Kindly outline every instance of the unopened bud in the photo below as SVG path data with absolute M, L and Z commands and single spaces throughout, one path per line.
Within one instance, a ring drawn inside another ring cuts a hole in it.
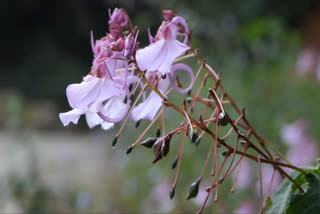
M 163 16 L 166 21 L 171 21 L 173 17 L 173 11 L 171 10 L 162 10 Z
M 126 152 L 127 156 L 130 152 L 131 154 L 131 152 L 133 148 L 131 145 L 130 148 L 129 146 Z
M 136 123 L 135 128 L 138 128 L 140 124 L 141 120 L 138 120 Z
M 192 131 L 191 133 L 190 131 L 189 138 L 192 143 L 195 143 L 198 137 L 198 134 L 197 133 Z
M 224 126 L 228 125 L 229 121 L 229 117 L 225 112 L 221 112 L 218 117 L 218 121 L 219 125 Z
M 116 144 L 118 139 L 119 138 L 115 137 L 112 142 L 112 143 L 113 148 Z
M 175 194 L 175 188 L 172 187 L 170 191 L 170 199 L 172 200 Z
M 199 188 L 200 180 L 196 180 L 198 181 L 193 182 L 190 187 L 189 193 L 187 197 L 187 201 L 188 200 L 197 196 Z
M 157 138 L 160 137 L 161 131 L 159 127 L 156 132 L 156 136 Z
M 157 139 L 155 138 L 149 138 L 145 140 L 141 143 L 141 145 L 146 147 L 147 148 L 151 148 L 155 143 Z
M 175 169 L 177 165 L 178 159 L 176 158 L 172 163 L 172 167 L 171 167 L 173 171 Z
M 225 151 L 221 154 L 225 157 L 230 155 L 231 153 L 231 151 L 229 150 L 227 150 Z

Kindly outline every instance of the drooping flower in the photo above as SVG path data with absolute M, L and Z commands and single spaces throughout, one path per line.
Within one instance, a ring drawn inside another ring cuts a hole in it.
M 177 40 L 177 34 L 183 32 L 185 35 L 185 44 L 187 41 L 188 28 L 185 20 L 181 17 L 178 16 L 169 21 L 164 21 L 159 28 L 155 39 L 150 38 L 151 44 L 143 49 L 139 49 L 136 53 L 136 57 L 137 63 L 140 69 L 144 71 L 151 72 L 157 71 L 161 73 L 170 73 L 172 64 L 177 58 L 190 49 L 190 47 L 183 43 Z
M 106 36 L 95 42 L 91 31 L 91 45 L 94 56 L 93 63 L 90 73 L 84 77 L 82 82 L 78 84 L 72 84 L 68 86 L 66 92 L 69 103 L 73 110 L 59 115 L 61 120 L 65 126 L 71 122 L 76 124 L 82 114 L 85 114 L 88 125 L 91 128 L 97 125 L 101 125 L 103 129 L 108 129 L 113 127 L 113 123 L 117 122 L 123 119 L 126 115 L 130 106 L 129 91 L 128 86 L 133 83 L 139 81 L 133 72 L 128 73 L 128 63 L 127 58 L 132 59 L 132 55 L 136 48 L 137 33 L 133 31 L 128 36 L 119 34 L 123 28 L 127 27 L 129 23 L 129 19 L 125 11 L 121 9 L 115 9 L 113 13 L 109 12 L 110 19 L 109 24 L 109 28 L 110 32 Z M 115 29 L 119 32 L 116 36 Z
M 171 73 L 168 74 L 169 78 L 163 79 L 161 78 L 161 74 L 156 72 L 148 72 L 146 75 L 147 79 L 152 83 L 150 84 L 154 84 L 156 78 L 156 76 L 159 80 L 157 88 L 164 96 L 170 86 L 173 86 L 178 92 L 183 93 L 187 93 L 192 87 L 194 80 L 194 75 L 191 68 L 188 66 L 184 64 L 176 64 L 171 67 Z M 147 99 L 136 107 L 134 109 L 132 113 L 132 119 L 136 121 L 143 119 L 153 120 L 153 119 L 156 115 L 156 114 L 162 105 L 162 99 L 156 92 L 152 91 L 149 95 Z M 190 82 L 191 82 L 187 88 L 182 89 L 175 85 L 174 81 L 173 80 L 173 76 L 176 71 L 177 70 L 182 70 L 186 71 L 189 75 L 190 77 Z

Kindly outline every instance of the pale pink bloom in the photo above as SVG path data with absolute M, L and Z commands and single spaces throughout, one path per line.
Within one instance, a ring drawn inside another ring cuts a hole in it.
M 137 50 L 136 57 L 137 63 L 140 69 L 144 71 L 151 72 L 157 71 L 161 73 L 170 73 L 172 64 L 173 64 L 174 60 L 190 49 L 190 47 L 185 44 L 178 41 L 177 38 L 178 32 L 182 30 L 178 29 L 180 25 L 184 27 L 184 30 L 187 35 L 188 29 L 186 23 L 184 19 L 180 17 L 176 17 L 170 22 L 164 21 L 159 28 L 155 39 L 151 38 L 149 39 L 153 43 L 146 47 L 142 49 Z
M 252 170 L 252 166 L 246 159 L 242 160 L 240 171 L 237 179 L 237 188 L 248 188 L 252 182 L 253 175 Z M 234 177 L 237 175 L 237 171 L 236 170 L 233 174 L 233 178 Z
M 253 202 L 249 200 L 248 200 L 244 202 L 234 211 L 234 214 L 256 214 L 257 212 L 257 210 L 255 210 L 255 206 Z
M 154 84 L 154 82 L 157 75 L 159 79 L 158 88 L 160 92 L 164 95 L 170 86 L 173 86 L 178 92 L 183 93 L 187 93 L 191 88 L 193 84 L 194 80 L 194 76 L 191 68 L 188 66 L 184 64 L 175 64 L 171 69 L 171 73 L 168 74 L 170 78 L 162 79 L 161 80 L 160 73 L 152 72 L 147 73 L 146 76 L 151 83 Z M 162 99 L 156 92 L 152 91 L 151 92 L 146 100 L 138 105 L 139 106 L 135 107 L 132 113 L 132 119 L 136 121 L 143 119 L 153 120 L 153 119 L 162 105 Z M 173 81 L 173 77 L 170 75 L 174 75 L 174 74 L 176 70 L 182 70 L 187 71 L 190 77 L 191 81 L 190 85 L 187 88 L 183 89 L 177 87 Z
M 306 49 L 302 51 L 298 57 L 297 64 L 297 68 L 298 72 L 305 73 L 310 72 L 313 68 L 315 64 L 316 58 L 316 53 L 314 50 L 310 49 Z

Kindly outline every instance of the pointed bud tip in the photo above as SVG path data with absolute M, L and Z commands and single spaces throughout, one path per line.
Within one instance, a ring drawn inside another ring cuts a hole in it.
M 167 75 L 166 73 L 162 73 L 161 76 L 162 79 L 166 79 Z
M 190 132 L 189 137 L 190 141 L 193 143 L 195 143 L 198 138 L 198 134 L 195 132 Z
M 172 167 L 171 167 L 173 171 L 175 169 L 177 165 L 178 159 L 175 159 L 172 163 Z
M 118 138 L 119 137 L 115 137 L 112 142 L 112 147 L 114 147 L 116 145 Z
M 172 200 L 175 195 L 175 188 L 172 187 L 170 191 L 170 199 Z
M 130 148 L 129 146 L 126 152 L 127 156 L 130 152 L 131 154 L 131 152 L 133 149 L 133 148 L 131 145 Z
M 135 128 L 138 128 L 140 125 L 141 120 L 138 120 L 135 125 Z
M 192 198 L 195 198 L 197 196 L 199 188 L 200 180 L 196 180 L 198 181 L 193 182 L 190 187 L 189 193 L 186 199 L 188 200 Z
M 151 148 L 155 143 L 157 140 L 156 138 L 148 138 L 142 142 L 141 145 L 147 148 Z

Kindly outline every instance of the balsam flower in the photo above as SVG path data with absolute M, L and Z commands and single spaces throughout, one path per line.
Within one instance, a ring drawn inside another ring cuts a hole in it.
M 177 40 L 177 34 L 183 31 L 185 34 L 185 44 L 187 41 L 188 28 L 185 20 L 181 17 L 178 16 L 169 21 L 163 21 L 162 25 L 159 28 L 155 39 L 149 38 L 152 43 L 148 46 L 142 49 L 139 49 L 136 53 L 136 57 L 137 63 L 140 69 L 144 71 L 151 72 L 157 71 L 161 73 L 170 73 L 172 65 L 175 59 L 190 49 L 190 47 L 183 43 Z M 180 30 L 182 26 L 183 30 Z

